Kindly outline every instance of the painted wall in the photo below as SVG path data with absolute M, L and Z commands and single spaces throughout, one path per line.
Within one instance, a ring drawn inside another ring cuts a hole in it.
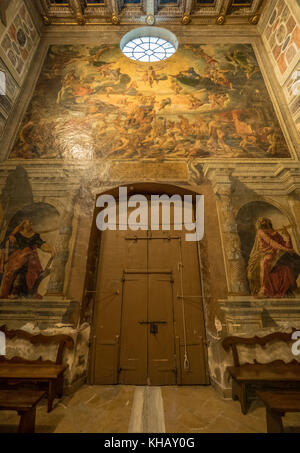
M 288 106 L 297 128 L 300 132 L 300 74 L 298 74 L 300 67 L 300 9 L 299 2 L 291 0 L 279 0 L 271 2 L 267 10 L 265 24 L 262 36 L 267 49 L 278 80 L 283 89 Z M 294 84 L 298 79 L 298 85 Z
M 3 16 L 0 22 L 0 71 L 5 74 L 6 86 L 6 91 L 5 95 L 0 95 L 0 139 L 3 134 L 6 123 L 18 98 L 20 91 L 30 67 L 31 62 L 37 48 L 39 41 L 39 33 L 25 2 L 22 0 L 11 0 L 7 5 L 6 10 L 3 10 Z
M 202 160 L 233 158 L 246 159 L 291 159 L 292 157 L 282 132 L 251 45 L 241 44 L 190 45 L 184 44 L 170 59 L 154 64 L 135 62 L 124 56 L 117 45 L 84 46 L 58 45 L 50 47 L 38 82 L 9 158 L 9 162 L 18 162 L 18 167 L 6 180 L 4 188 L 6 203 L 3 214 L 3 249 L 12 233 L 18 234 L 24 220 L 30 220 L 32 228 L 37 234 L 35 245 L 41 250 L 39 259 L 43 267 L 52 268 L 52 274 L 43 279 L 43 286 L 28 288 L 25 280 L 20 288 L 13 289 L 13 280 L 8 282 L 0 295 L 4 299 L 13 295 L 26 297 L 63 291 L 68 258 L 54 258 L 55 242 L 63 242 L 58 237 L 62 229 L 67 228 L 64 238 L 64 253 L 68 248 L 68 242 L 72 236 L 72 212 L 66 214 L 56 202 L 34 200 L 32 184 L 22 162 L 38 159 L 45 164 L 54 159 L 67 165 L 72 161 L 92 164 L 98 161 L 102 167 L 101 178 L 111 184 L 113 180 L 127 182 L 138 174 L 141 181 L 150 177 L 155 181 L 173 182 L 172 171 L 177 180 L 199 183 L 204 180 Z M 252 208 L 248 233 L 227 237 L 227 247 L 231 244 L 233 250 L 241 243 L 242 251 L 237 254 L 231 251 L 239 269 L 235 277 L 229 276 L 232 259 L 228 258 L 228 285 L 229 293 L 258 295 L 260 288 L 258 262 L 253 276 L 247 268 L 255 241 L 256 221 L 265 214 L 263 210 Z M 266 297 L 282 297 L 289 291 L 289 287 L 265 290 Z M 224 222 L 235 222 L 232 207 L 227 205 Z M 286 218 L 276 219 L 269 215 L 276 229 L 283 227 Z M 83 172 L 81 187 L 89 187 L 88 174 Z M 248 251 L 243 253 L 243 242 L 249 241 Z M 22 205 L 16 194 L 22 190 Z M 16 184 L 9 183 L 9 179 L 16 179 Z M 72 293 L 72 297 L 79 298 L 80 294 Z M 25 186 L 29 190 L 26 198 Z M 69 201 L 72 205 L 75 195 Z M 23 187 L 19 182 L 23 177 Z M 161 170 L 165 164 L 165 173 Z
M 169 59 L 152 65 L 131 60 L 124 56 L 118 45 L 82 46 L 52 46 L 49 51 L 36 90 L 9 158 L 30 159 L 34 158 L 89 159 L 158 159 L 167 160 L 175 157 L 181 159 L 210 158 L 287 158 L 291 156 L 277 119 L 259 67 L 251 45 L 189 45 L 185 44 Z
M 33 73 L 24 85 L 22 108 L 26 110 L 7 160 L 0 165 L 1 239 L 1 284 L 0 321 L 19 328 L 30 322 L 29 330 L 67 328 L 77 332 L 81 302 L 90 305 L 83 293 L 88 250 L 88 241 L 92 226 L 95 200 L 98 194 L 121 185 L 133 185 L 137 182 L 173 184 L 206 194 L 206 235 L 200 246 L 202 250 L 204 285 L 207 302 L 205 309 L 209 344 L 210 369 L 212 378 L 223 389 L 229 386 L 220 339 L 228 333 L 250 334 L 289 328 L 300 324 L 299 271 L 300 231 L 300 181 L 299 162 L 284 112 L 282 121 L 276 90 L 278 82 L 268 70 L 266 54 L 258 37 L 252 47 L 250 38 L 216 38 L 208 44 L 206 36 L 184 37 L 177 52 L 170 60 L 154 65 L 131 62 L 122 55 L 117 44 L 122 32 L 118 30 L 99 43 L 98 34 L 91 44 L 83 41 L 82 35 L 64 44 L 49 35 L 39 49 L 39 58 L 45 61 L 35 89 L 30 88 L 37 75 Z M 34 232 L 35 253 L 29 253 L 34 262 L 28 279 L 28 269 L 20 264 L 28 259 L 25 244 L 19 239 L 26 229 L 29 236 Z M 80 356 L 73 358 L 77 367 L 69 381 L 85 374 L 88 343 L 86 338 Z M 262 292 L 260 269 L 262 262 L 270 278 Z M 89 309 L 82 315 L 90 322 Z M 45 42 L 51 46 L 43 54 Z M 278 244 L 294 253 L 278 249 Z M 9 236 L 18 236 L 16 241 Z

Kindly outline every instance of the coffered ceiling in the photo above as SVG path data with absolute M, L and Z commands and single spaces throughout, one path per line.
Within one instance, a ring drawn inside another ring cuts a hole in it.
M 267 0 L 34 0 L 46 25 L 59 24 L 77 24 L 83 26 L 87 24 L 146 24 L 150 25 L 157 24 L 182 24 L 187 25 L 191 23 L 207 25 L 245 24 L 249 26 L 257 24 Z

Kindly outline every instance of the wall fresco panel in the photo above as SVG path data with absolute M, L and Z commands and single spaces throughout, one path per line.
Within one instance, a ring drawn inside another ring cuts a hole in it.
M 74 160 L 106 159 L 111 160 L 127 159 L 139 161 L 146 158 L 155 160 L 229 158 L 289 158 L 290 154 L 278 121 L 253 50 L 250 44 L 198 45 L 185 44 L 169 59 L 154 64 L 135 62 L 124 56 L 117 45 L 88 46 L 84 45 L 51 46 L 31 103 L 26 114 L 10 158 L 30 159 L 34 158 Z

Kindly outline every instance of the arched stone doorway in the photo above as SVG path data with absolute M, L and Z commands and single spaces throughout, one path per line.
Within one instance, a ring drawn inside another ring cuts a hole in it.
M 189 385 L 210 383 L 207 362 L 206 333 L 203 304 L 204 296 L 203 276 L 200 271 L 201 251 L 198 242 L 188 242 L 184 241 L 185 229 L 180 231 L 171 225 L 170 231 L 119 231 L 106 231 L 101 233 L 94 227 L 91 235 L 87 268 L 86 297 L 91 299 L 91 318 L 92 328 L 89 373 L 89 382 L 96 384 L 142 384 L 159 385 L 184 384 Z M 151 195 L 196 194 L 186 189 L 170 185 L 150 184 L 133 184 L 128 187 L 128 196 L 135 194 Z M 106 193 L 118 197 L 118 187 Z M 93 226 L 94 225 L 99 209 L 95 211 Z

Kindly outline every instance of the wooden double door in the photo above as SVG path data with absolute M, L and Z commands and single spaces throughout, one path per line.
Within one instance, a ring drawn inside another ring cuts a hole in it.
M 205 332 L 199 271 L 199 257 L 196 242 L 185 242 L 184 231 L 175 231 L 172 226 L 170 231 L 106 231 L 102 233 L 99 254 L 97 286 L 94 301 L 94 309 L 90 363 L 90 382 L 97 384 L 171 385 L 176 384 L 209 384 L 209 379 L 207 374 L 206 361 Z
M 149 232 L 145 232 L 134 240 L 127 239 L 133 251 L 130 261 L 130 267 L 124 269 L 123 278 L 123 299 L 121 319 L 119 382 L 126 384 L 176 384 L 176 350 L 174 326 L 173 287 L 174 279 L 172 270 L 167 260 L 160 258 L 161 254 L 159 249 L 161 242 L 158 235 L 153 235 Z

